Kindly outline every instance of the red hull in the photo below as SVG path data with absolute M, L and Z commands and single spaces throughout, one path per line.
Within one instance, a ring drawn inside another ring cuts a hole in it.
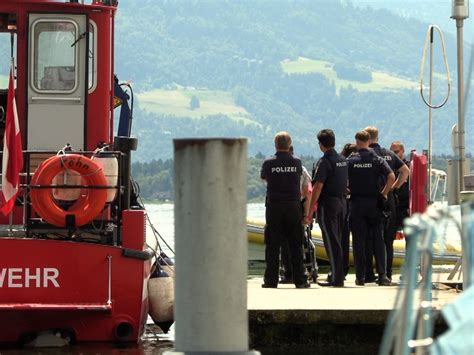
M 129 323 L 133 332 L 125 340 L 132 341 L 138 339 L 142 333 L 148 310 L 148 302 L 146 290 L 150 264 L 136 258 L 124 257 L 122 248 L 104 245 L 66 241 L 19 239 L 13 238 L 0 238 L 0 341 L 13 342 L 28 334 L 51 329 L 73 330 L 77 341 L 110 341 L 117 340 L 116 332 L 118 324 Z

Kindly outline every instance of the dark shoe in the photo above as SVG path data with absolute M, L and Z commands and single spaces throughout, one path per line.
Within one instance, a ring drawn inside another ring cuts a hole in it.
M 344 287 L 344 282 L 339 283 L 325 282 L 318 282 L 318 285 L 322 287 Z
M 282 284 L 293 284 L 293 280 L 289 278 L 284 278 L 282 279 L 281 279 L 279 283 Z
M 364 279 L 357 279 L 356 277 L 355 284 L 358 286 L 364 286 L 365 282 Z
M 377 277 L 376 279 L 375 275 L 369 275 L 371 276 L 366 276 L 365 279 L 365 283 L 373 283 L 377 282 Z
M 381 275 L 378 280 L 377 283 L 379 286 L 390 286 L 392 285 L 390 279 L 388 279 L 386 275 Z
M 301 284 L 296 284 L 295 287 L 299 289 L 309 288 L 311 287 L 310 283 L 306 283 L 308 282 Z
M 273 285 L 264 283 L 264 284 L 261 285 L 262 288 L 277 288 L 277 285 Z

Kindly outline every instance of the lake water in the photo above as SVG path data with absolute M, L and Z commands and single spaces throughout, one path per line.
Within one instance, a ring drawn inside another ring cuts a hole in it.
M 163 204 L 147 204 L 146 209 L 151 222 L 164 240 L 174 249 L 174 205 L 170 203 Z M 449 210 L 452 217 L 439 224 L 441 229 L 440 238 L 445 239 L 450 242 L 460 244 L 460 234 L 457 226 L 457 222 L 460 221 L 460 210 L 459 206 L 450 206 Z M 247 204 L 247 216 L 250 218 L 261 219 L 265 219 L 265 207 L 263 202 L 261 203 L 251 203 Z M 147 232 L 147 241 L 149 245 L 155 247 L 156 243 L 151 227 L 148 225 Z M 160 244 L 167 253 L 168 249 L 160 239 Z
M 163 204 L 146 204 L 146 210 L 150 221 L 163 239 L 174 250 L 174 205 L 171 203 L 165 203 Z M 265 217 L 265 210 L 264 203 L 251 203 L 247 205 L 247 216 L 251 218 L 264 219 Z M 155 237 L 152 229 L 149 224 L 147 227 L 147 242 L 150 246 L 155 247 L 156 243 Z M 165 252 L 169 252 L 168 248 L 162 240 L 159 240 L 160 244 Z

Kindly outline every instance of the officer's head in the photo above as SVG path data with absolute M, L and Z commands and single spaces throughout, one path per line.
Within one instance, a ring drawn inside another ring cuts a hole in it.
M 335 145 L 335 135 L 332 129 L 323 129 L 318 132 L 317 137 L 320 148 L 323 151 L 327 150 L 334 147 Z
M 390 150 L 391 150 L 401 159 L 403 159 L 404 155 L 404 145 L 399 141 L 395 141 L 391 143 Z
M 274 140 L 275 147 L 277 151 L 289 151 L 290 148 L 292 144 L 292 140 L 290 134 L 284 131 L 281 131 L 276 134 Z
M 360 131 L 358 131 L 355 135 L 355 137 L 357 149 L 368 148 L 370 143 L 370 136 L 368 132 L 364 130 Z
M 378 141 L 378 129 L 374 126 L 366 126 L 368 127 L 364 128 L 364 131 L 368 132 L 369 134 L 370 143 L 369 144 L 373 143 L 377 143 Z
M 351 143 L 346 143 L 343 148 L 341 152 L 341 156 L 342 155 L 347 158 L 348 157 L 353 153 L 357 151 L 357 147 L 355 144 Z

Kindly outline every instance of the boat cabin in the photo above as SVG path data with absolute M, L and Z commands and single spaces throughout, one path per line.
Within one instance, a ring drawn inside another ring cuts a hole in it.
M 0 146 L 3 147 L 6 112 L 9 104 L 7 99 L 10 67 L 14 66 L 16 104 L 23 151 L 22 190 L 18 195 L 18 199 L 12 216 L 13 221 L 6 216 L 0 216 L 0 224 L 26 225 L 26 233 L 30 235 L 31 219 L 35 217 L 35 208 L 30 209 L 27 196 L 30 191 L 30 179 L 42 162 L 64 150 L 79 152 L 90 158 L 96 148 L 107 146 L 109 151 L 114 148 L 114 77 L 113 61 L 114 57 L 113 37 L 114 19 L 117 1 L 111 0 L 68 1 L 36 0 L 1 0 L 0 10 Z M 73 182 L 81 186 L 81 180 L 77 172 L 68 171 L 65 178 L 53 180 L 53 184 L 65 185 Z M 66 187 L 56 191 L 55 195 L 78 194 L 80 190 Z M 110 218 L 113 211 L 109 208 L 105 217 Z M 119 203 L 129 201 L 128 195 L 123 201 L 119 199 Z M 134 149 L 134 143 L 126 142 Z M 115 190 L 120 189 L 115 182 Z M 118 175 L 118 171 L 110 174 Z
M 68 143 L 76 150 L 94 150 L 99 142 L 112 142 L 113 114 L 112 97 L 113 83 L 113 45 L 111 40 L 115 7 L 104 6 L 104 1 L 93 0 L 93 6 L 73 2 L 36 0 L 3 0 L 0 15 L 0 33 L 3 52 L 0 61 L 1 74 L 4 79 L 8 75 L 11 59 L 15 61 L 17 81 L 16 86 L 17 107 L 25 150 L 56 150 Z M 5 110 L 6 92 L 8 81 L 2 80 L 0 103 Z

